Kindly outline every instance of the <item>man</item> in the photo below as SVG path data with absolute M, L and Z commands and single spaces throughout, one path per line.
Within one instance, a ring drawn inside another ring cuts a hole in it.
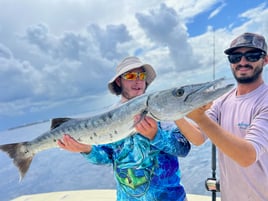
M 186 194 L 184 189 L 180 182 L 180 171 L 179 167 L 178 156 L 184 157 L 190 152 L 190 144 L 177 128 L 172 130 L 164 130 L 159 122 L 157 122 L 151 118 L 146 117 L 135 126 L 137 133 L 131 136 L 117 142 L 103 145 L 93 146 L 79 143 L 68 135 L 65 135 L 62 140 L 58 141 L 59 146 L 64 149 L 75 152 L 82 152 L 82 154 L 89 162 L 100 165 L 105 164 L 112 164 L 117 187 L 117 201 L 147 201 L 151 200 L 160 201 L 186 201 Z M 142 63 L 137 57 L 127 57 L 116 67 L 116 74 L 109 83 L 108 87 L 111 93 L 121 96 L 120 104 L 144 93 L 146 89 L 156 77 L 155 72 L 151 65 Z M 137 116 L 136 122 L 139 118 Z
M 187 116 L 196 122 L 200 129 L 198 129 L 184 119 L 176 121 L 177 125 L 188 139 L 196 145 L 202 144 L 206 138 L 203 133 L 218 147 L 219 151 L 220 182 L 221 188 L 221 201 L 268 201 L 268 87 L 264 82 L 262 75 L 263 69 L 268 62 L 267 49 L 267 45 L 264 37 L 254 33 L 244 33 L 232 41 L 230 47 L 224 51 L 227 55 L 233 75 L 237 82 L 237 87 L 220 98 L 213 103 L 207 113 L 205 111 L 211 105 L 207 105 L 191 112 Z

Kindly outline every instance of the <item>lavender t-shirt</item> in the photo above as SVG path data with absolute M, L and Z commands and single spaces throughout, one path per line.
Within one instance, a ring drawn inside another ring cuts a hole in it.
M 242 167 L 237 163 L 219 150 L 220 183 L 221 185 L 221 201 L 268 201 L 268 85 L 263 84 L 253 91 L 247 94 L 239 96 L 236 96 L 236 88 L 216 101 L 208 112 L 209 116 L 220 124 L 224 129 L 237 136 L 243 138 L 252 143 L 255 148 L 257 155 L 256 162 L 248 167 Z

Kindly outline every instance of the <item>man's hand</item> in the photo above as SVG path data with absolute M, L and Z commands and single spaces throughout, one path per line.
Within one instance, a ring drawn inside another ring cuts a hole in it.
M 187 114 L 187 117 L 191 119 L 197 123 L 201 120 L 202 120 L 205 114 L 205 111 L 209 109 L 211 107 L 212 103 L 213 102 L 209 103 L 196 109 L 191 112 Z
M 156 134 L 158 129 L 157 124 L 157 123 L 153 118 L 145 116 L 141 121 L 141 115 L 136 115 L 135 118 L 135 123 L 138 122 L 135 127 L 137 132 L 138 132 L 144 136 L 145 137 L 151 140 L 154 139 L 154 138 Z
M 71 135 L 64 134 L 63 138 L 60 140 L 58 140 L 57 144 L 63 149 L 67 150 L 71 152 L 80 152 L 89 153 L 91 150 L 91 145 L 84 144 L 80 143 L 70 136 Z

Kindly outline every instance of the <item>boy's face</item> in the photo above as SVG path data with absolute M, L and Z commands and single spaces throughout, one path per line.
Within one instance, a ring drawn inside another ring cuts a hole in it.
M 134 77 L 132 76 L 123 76 L 124 74 L 123 75 L 119 77 L 116 79 L 116 83 L 122 88 L 122 92 L 121 96 L 126 100 L 128 100 L 140 95 L 141 95 L 145 92 L 146 88 L 146 74 L 144 78 L 144 74 L 139 75 L 136 79 L 132 80 L 125 79 L 127 78 L 130 77 L 128 78 Z M 127 72 L 128 73 L 134 73 L 134 76 L 136 76 L 138 75 L 135 73 L 141 73 L 145 71 L 142 69 L 144 68 L 140 67 Z

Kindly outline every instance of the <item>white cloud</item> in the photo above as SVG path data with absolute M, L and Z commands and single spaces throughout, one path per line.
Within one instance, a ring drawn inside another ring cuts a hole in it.
M 216 4 L 219 2 L 221 2 L 221 0 L 194 0 L 176 1 L 170 0 L 167 4 L 174 8 L 175 7 L 180 15 L 184 20 L 186 22 L 190 21 L 193 17 L 198 15 L 209 10 Z
M 216 9 L 211 12 L 211 14 L 210 14 L 208 19 L 210 19 L 217 15 L 220 11 L 221 13 L 221 11 L 226 5 L 226 3 L 223 3 L 219 5 Z
M 136 15 L 138 21 L 141 27 L 144 31 L 149 39 L 159 47 L 168 49 L 167 53 L 169 58 L 173 63 L 173 64 L 168 65 L 159 70 L 161 74 L 167 72 L 167 66 L 170 71 L 180 72 L 185 70 L 194 69 L 199 66 L 198 64 L 199 62 L 195 59 L 188 60 L 188 56 L 192 55 L 192 48 L 188 40 L 188 34 L 186 29 L 182 20 L 174 9 L 169 7 L 164 4 L 161 4 L 158 9 L 150 10 L 148 14 L 138 13 Z
M 11 59 L 9 58 L 13 57 L 12 53 L 9 48 L 5 46 L 2 44 L 0 44 L 0 58 L 7 59 Z M 4 62 L 3 60 L 2 62 Z
M 267 19 L 268 18 L 268 14 L 267 3 L 263 3 L 258 6 L 241 14 L 240 17 L 244 19 L 245 22 L 243 27 L 241 28 L 245 28 L 249 31 L 252 32 L 256 32 L 256 31 L 260 33 L 267 37 L 268 29 L 268 21 L 263 19 Z
M 129 33 L 126 26 L 122 24 L 120 25 L 107 25 L 104 30 L 95 24 L 91 24 L 87 29 L 88 31 L 95 40 L 101 53 L 101 56 L 111 60 L 125 56 L 121 54 L 117 51 L 117 45 L 130 41 L 132 38 Z

